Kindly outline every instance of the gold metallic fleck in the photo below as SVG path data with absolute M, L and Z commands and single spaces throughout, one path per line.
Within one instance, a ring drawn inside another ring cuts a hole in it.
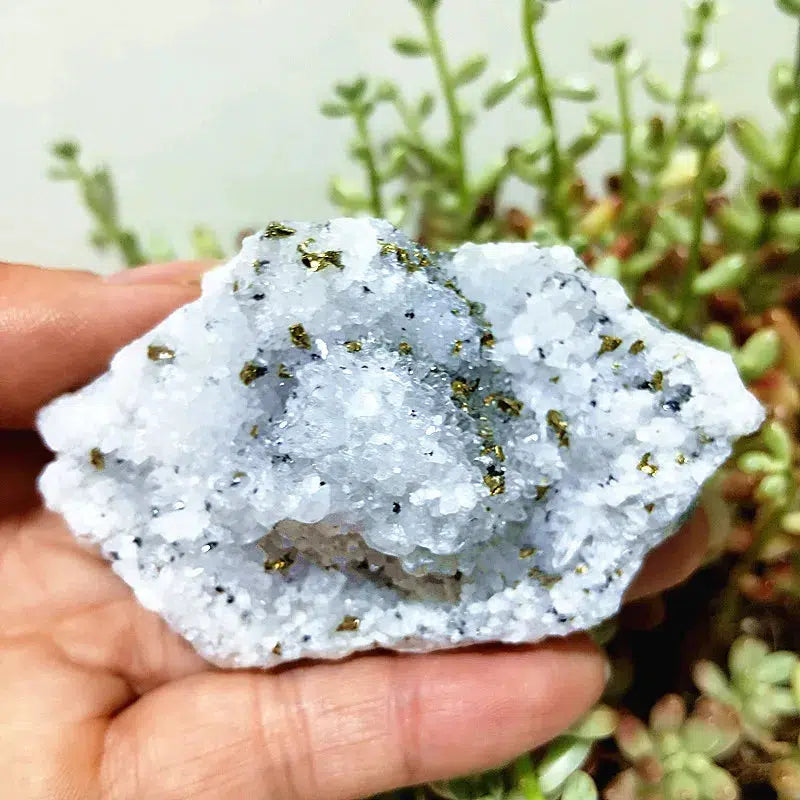
M 398 352 L 402 355 L 409 355 L 413 352 L 413 348 L 409 343 L 405 341 L 401 341 L 398 346 Z
M 357 631 L 360 625 L 360 620 L 356 617 L 346 614 L 336 629 L 337 632 L 350 631 Z
M 283 379 L 288 379 L 293 377 L 292 373 L 284 363 L 279 363 L 277 370 L 277 376 Z
M 413 263 L 408 250 L 397 246 L 395 250 L 396 259 L 398 263 L 406 267 L 407 271 L 412 272 L 419 268 Z
M 259 427 L 256 423 L 250 428 L 249 435 L 253 438 L 257 438 L 259 433 Z
M 502 396 L 497 398 L 497 406 L 499 410 L 512 416 L 519 416 L 523 407 L 523 403 L 517 399 L 509 396 Z
M 342 270 L 344 266 L 341 261 L 342 252 L 337 250 L 313 251 L 309 249 L 314 240 L 310 238 L 298 244 L 297 250 L 301 255 L 301 263 L 312 272 L 319 272 L 327 268 L 332 266 Z
M 652 477 L 656 475 L 659 469 L 658 466 L 650 462 L 652 454 L 651 452 L 646 452 L 642 457 L 637 465 L 637 469 Z
M 422 250 L 417 249 L 411 254 L 408 249 L 403 248 L 392 242 L 380 242 L 380 252 L 383 256 L 394 254 L 398 264 L 404 266 L 409 273 L 417 271 L 432 264 Z
M 246 386 L 251 385 L 255 380 L 267 373 L 266 367 L 261 366 L 252 361 L 249 361 L 244 364 L 239 373 L 239 380 Z
M 344 345 L 347 351 L 353 353 L 362 351 L 362 342 L 355 340 L 349 340 L 344 342 Z
M 492 475 L 488 474 L 483 477 L 483 482 L 489 490 L 490 496 L 497 496 L 503 494 L 505 491 L 505 478 L 501 475 Z
M 547 494 L 550 488 L 551 488 L 549 484 L 541 484 L 536 487 L 536 500 L 540 500 L 544 498 Z
M 619 337 L 607 335 L 601 335 L 601 346 L 598 352 L 598 355 L 614 351 L 622 344 L 622 339 Z
M 519 553 L 519 558 L 524 559 L 528 558 L 532 556 L 537 552 L 537 548 L 533 547 L 523 547 L 525 548 L 520 548 Z
M 311 349 L 311 341 L 309 336 L 303 325 L 300 322 L 289 326 L 289 332 L 291 341 L 294 346 L 303 349 Z
M 291 236 L 297 233 L 296 229 L 277 221 L 269 222 L 261 234 L 259 239 L 276 238 L 283 238 Z
M 454 398 L 461 400 L 467 400 L 474 392 L 479 382 L 470 383 L 462 378 L 456 378 L 451 381 L 451 391 Z M 489 432 L 489 436 L 491 436 L 492 432 Z
M 654 373 L 649 382 L 649 386 L 652 391 L 661 391 L 663 388 L 663 384 L 664 376 L 662 371 L 659 370 Z
M 569 447 L 570 442 L 568 432 L 568 424 L 559 411 L 552 409 L 547 412 L 546 419 L 548 424 L 555 432 L 559 441 L 559 446 L 565 447 Z
M 98 471 L 105 469 L 105 456 L 99 448 L 95 447 L 89 451 L 89 463 Z
M 532 567 L 528 572 L 528 576 L 536 580 L 539 584 L 545 588 L 550 588 L 560 582 L 562 576 L 547 573 L 537 567 Z
M 289 568 L 294 562 L 294 558 L 288 553 L 281 557 L 276 559 L 267 559 L 264 563 L 264 572 L 283 572 Z
M 682 465 L 686 464 L 687 460 L 686 456 L 682 453 L 678 453 L 676 456 L 675 460 L 677 464 Z
M 453 345 L 451 352 L 453 355 L 457 355 L 461 353 L 463 345 L 463 340 L 456 340 Z
M 655 503 L 651 502 L 644 505 L 644 508 L 647 512 L 649 514 L 653 512 L 655 508 Z
M 420 268 L 412 259 L 408 250 L 404 248 L 398 247 L 396 251 L 396 255 L 397 261 L 405 267 L 407 271 L 412 272 Z
M 501 411 L 512 416 L 519 416 L 524 406 L 521 401 L 511 396 L 495 394 L 490 394 L 483 399 L 484 406 L 489 406 L 494 404 Z
M 585 564 L 578 564 L 580 565 L 576 566 L 574 572 L 579 575 L 587 574 L 588 570 L 588 566 Z
M 175 351 L 167 346 L 159 345 L 149 345 L 147 349 L 147 356 L 149 360 L 157 362 L 166 363 L 173 361 L 175 357 Z
M 280 642 L 277 642 L 273 647 L 271 652 L 275 655 L 278 656 L 282 655 L 282 646 Z
M 494 347 L 496 342 L 494 335 L 491 331 L 484 331 L 481 336 L 480 341 L 481 346 L 488 348 Z
M 635 355 L 640 353 L 644 350 L 646 346 L 644 340 L 638 339 L 632 343 L 629 349 L 629 353 Z

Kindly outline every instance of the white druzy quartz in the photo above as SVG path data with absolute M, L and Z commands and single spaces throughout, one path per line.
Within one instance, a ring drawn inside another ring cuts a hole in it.
M 117 353 L 108 372 L 87 387 L 50 404 L 39 416 L 40 431 L 56 457 L 40 477 L 41 492 L 77 534 L 97 544 L 145 607 L 157 611 L 204 656 L 219 664 L 247 667 L 309 657 L 336 657 L 375 647 L 421 650 L 492 641 L 527 642 L 588 628 L 613 615 L 647 552 L 677 529 L 703 484 L 729 454 L 732 440 L 759 427 L 764 412 L 739 379 L 731 357 L 671 332 L 632 306 L 618 282 L 589 273 L 568 247 L 542 248 L 526 243 L 463 246 L 449 255 L 423 251 L 386 222 L 338 218 L 325 224 L 273 223 L 245 241 L 237 257 L 204 276 L 202 296 Z

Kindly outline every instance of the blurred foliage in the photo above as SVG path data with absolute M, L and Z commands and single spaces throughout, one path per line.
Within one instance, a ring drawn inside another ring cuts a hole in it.
M 409 0 L 418 13 L 418 29 L 397 36 L 391 45 L 400 57 L 429 61 L 436 84 L 430 92 L 410 98 L 394 80 L 360 77 L 336 84 L 321 113 L 352 125 L 351 156 L 364 178 L 333 178 L 329 198 L 346 214 L 380 215 L 412 231 L 424 245 L 443 250 L 465 241 L 516 240 L 570 244 L 590 269 L 621 281 L 635 303 L 666 323 L 731 354 L 744 380 L 769 411 L 769 420 L 760 433 L 741 443 L 731 461 L 707 487 L 703 501 L 712 531 L 707 568 L 694 583 L 719 585 L 706 609 L 668 608 L 661 599 L 638 605 L 638 627 L 667 628 L 676 613 L 680 629 L 695 630 L 717 656 L 728 650 L 728 675 L 715 661 L 692 652 L 682 672 L 691 672 L 701 693 L 688 717 L 683 695 L 654 696 L 647 726 L 625 708 L 641 666 L 626 653 L 632 639 L 629 609 L 603 627 L 602 640 L 614 655 L 615 673 L 606 695 L 621 711 L 602 705 L 556 741 L 494 773 L 395 792 L 390 798 L 472 800 L 629 800 L 735 800 L 740 794 L 800 799 L 800 668 L 794 651 L 800 647 L 800 161 L 800 45 L 792 59 L 778 58 L 763 80 L 780 120 L 772 131 L 748 116 L 726 119 L 704 90 L 703 77 L 723 62 L 712 42 L 718 0 L 688 0 L 679 78 L 674 82 L 652 71 L 627 37 L 592 46 L 599 70 L 612 71 L 614 100 L 597 106 L 597 87 L 579 77 L 551 75 L 538 46 L 550 13 L 569 13 L 569 3 L 519 0 L 519 67 L 493 78 L 484 54 L 453 59 L 441 34 L 439 16 L 449 4 L 438 0 Z M 53 146 L 53 178 L 74 181 L 93 220 L 92 244 L 117 250 L 127 266 L 175 256 L 163 241 L 144 250 L 136 234 L 121 224 L 112 180 L 106 167 L 88 171 L 80 165 L 78 145 L 68 141 Z M 480 117 L 515 99 L 532 110 L 530 134 L 509 143 L 493 161 L 476 170 L 468 159 L 468 138 Z M 607 138 L 619 141 L 619 165 L 607 175 L 602 193 L 593 192 L 582 177 L 583 161 Z M 562 137 L 558 115 L 565 102 L 586 106 L 585 127 L 573 138 Z M 225 250 L 210 229 L 199 225 L 190 235 L 196 257 L 221 258 Z M 504 205 L 505 189 L 513 182 L 532 187 L 536 201 L 530 208 Z M 731 144 L 745 161 L 742 179 L 730 186 L 724 153 Z M 800 22 L 799 0 L 773 0 L 789 26 Z M 772 641 L 791 642 L 790 649 L 771 653 L 763 640 L 741 634 L 754 627 Z M 657 115 L 639 116 L 633 104 L 642 91 L 659 107 Z M 469 104 L 481 79 L 486 79 L 481 109 Z M 379 135 L 389 115 L 397 121 L 388 135 Z
M 135 266 L 144 262 L 146 257 L 140 245 L 138 237 L 133 231 L 123 228 L 120 222 L 115 189 L 108 168 L 103 166 L 87 171 L 80 163 L 80 148 L 78 144 L 70 141 L 62 141 L 52 146 L 52 154 L 55 161 L 49 172 L 49 176 L 54 180 L 75 182 L 80 193 L 82 201 L 94 220 L 95 226 L 90 234 L 90 240 L 93 246 L 101 251 L 110 248 L 116 248 L 126 266 Z
M 796 742 L 780 741 L 774 737 L 783 721 L 794 722 L 794 738 L 800 718 L 800 670 L 796 654 L 786 651 L 770 652 L 764 641 L 751 637 L 738 637 L 728 653 L 729 677 L 715 662 L 701 661 L 695 665 L 695 677 L 700 693 L 689 716 L 683 697 L 668 693 L 653 705 L 646 724 L 628 711 L 618 712 L 606 705 L 598 705 L 565 734 L 531 754 L 524 755 L 504 769 L 469 778 L 436 783 L 415 789 L 412 794 L 399 793 L 381 796 L 385 800 L 408 797 L 414 800 L 598 800 L 601 792 L 592 773 L 612 773 L 601 790 L 604 800 L 737 800 L 742 794 L 739 778 L 743 768 L 739 754 L 746 742 L 756 744 L 764 768 L 762 776 L 782 799 L 796 800 L 800 786 L 800 747 Z

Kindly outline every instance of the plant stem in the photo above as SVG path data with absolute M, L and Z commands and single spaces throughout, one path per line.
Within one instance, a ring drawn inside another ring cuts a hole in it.
M 788 188 L 791 179 L 791 175 L 800 142 L 800 26 L 798 26 L 797 48 L 795 62 L 794 82 L 795 96 L 791 105 L 791 125 L 786 145 L 786 150 L 781 173 L 783 187 Z
M 559 200 L 562 180 L 562 164 L 557 125 L 550 96 L 550 91 L 539 50 L 535 31 L 534 6 L 531 0 L 522 0 L 522 21 L 524 41 L 530 68 L 536 87 L 536 94 L 539 110 L 550 133 L 550 165 L 547 192 L 547 203 L 550 211 L 555 217 L 560 237 L 566 239 L 569 235 L 569 221 L 566 209 Z
M 633 172 L 633 120 L 631 114 L 629 84 L 624 58 L 618 58 L 614 64 L 614 71 L 618 98 L 620 119 L 622 131 L 623 161 L 621 178 L 623 199 L 625 203 L 625 217 L 630 218 L 630 206 L 632 202 L 635 190 L 635 184 Z
M 705 147 L 699 150 L 698 172 L 694 187 L 693 207 L 691 221 L 691 229 L 692 235 L 681 296 L 681 321 L 684 327 L 690 327 L 694 314 L 695 298 L 693 292 L 693 283 L 700 270 L 701 256 L 700 252 L 706 211 L 705 192 L 708 178 L 708 169 L 710 158 L 710 148 Z
M 368 176 L 370 195 L 370 210 L 374 217 L 383 217 L 383 203 L 381 193 L 381 179 L 376 163 L 366 115 L 362 109 L 355 113 L 355 121 L 360 143 L 364 154 L 364 163 Z
M 688 54 L 682 80 L 680 93 L 675 106 L 676 115 L 674 132 L 671 138 L 669 150 L 670 154 L 675 147 L 685 126 L 687 110 L 695 94 L 695 87 L 699 73 L 699 64 L 700 56 L 706 40 L 706 25 L 700 22 L 695 29 L 696 37 L 688 41 Z
M 402 96 L 398 95 L 394 101 L 394 105 L 399 115 L 414 140 L 421 139 L 421 134 L 419 126 L 419 121 Z
M 456 96 L 455 88 L 446 58 L 441 37 L 436 27 L 435 12 L 434 8 L 425 8 L 421 11 L 429 46 L 446 104 L 451 128 L 451 143 L 455 164 L 455 182 L 462 210 L 466 213 L 469 203 L 469 194 L 467 182 L 464 146 L 464 133 L 463 120 Z
M 706 41 L 707 21 L 700 19 L 695 19 L 692 23 L 687 34 L 687 43 L 688 53 L 684 68 L 679 95 L 675 103 L 675 120 L 672 129 L 668 132 L 663 151 L 663 165 L 668 165 L 679 142 L 686 123 L 687 111 L 695 95 L 695 89 L 700 70 L 699 69 L 700 56 Z M 658 197 L 659 191 L 656 176 L 653 176 L 648 188 L 648 198 Z M 649 242 L 652 231 L 648 231 L 644 241 L 645 245 Z
M 728 577 L 728 582 L 721 596 L 715 629 L 724 637 L 734 636 L 736 621 L 740 615 L 742 596 L 739 586 L 741 579 L 750 572 L 757 563 L 760 555 L 770 538 L 780 530 L 780 519 L 785 510 L 793 506 L 797 496 L 797 487 L 793 482 L 789 474 L 789 483 L 793 488 L 787 502 L 771 507 L 760 504 L 755 523 L 756 535 L 747 550 L 742 554 Z
M 124 231 L 118 231 L 116 238 L 117 244 L 125 261 L 127 267 L 133 267 L 148 263 L 148 259 L 140 249 L 136 237 Z

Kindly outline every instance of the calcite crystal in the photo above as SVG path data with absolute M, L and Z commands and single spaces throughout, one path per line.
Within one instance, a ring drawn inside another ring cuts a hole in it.
M 75 394 L 59 398 L 40 413 L 40 431 L 57 456 L 39 480 L 47 505 L 63 514 L 72 530 L 98 545 L 144 606 L 159 613 L 209 660 L 230 666 L 266 666 L 303 657 L 336 657 L 375 647 L 421 650 L 491 641 L 527 642 L 589 628 L 613 614 L 647 552 L 673 532 L 690 509 L 703 483 L 729 455 L 732 439 L 758 428 L 763 410 L 742 385 L 730 357 L 667 330 L 632 306 L 618 282 L 589 273 L 568 247 L 542 248 L 527 243 L 466 245 L 449 254 L 427 253 L 382 220 L 335 219 L 325 224 L 275 222 L 246 240 L 236 258 L 204 276 L 202 296 L 117 353 L 105 375 Z

